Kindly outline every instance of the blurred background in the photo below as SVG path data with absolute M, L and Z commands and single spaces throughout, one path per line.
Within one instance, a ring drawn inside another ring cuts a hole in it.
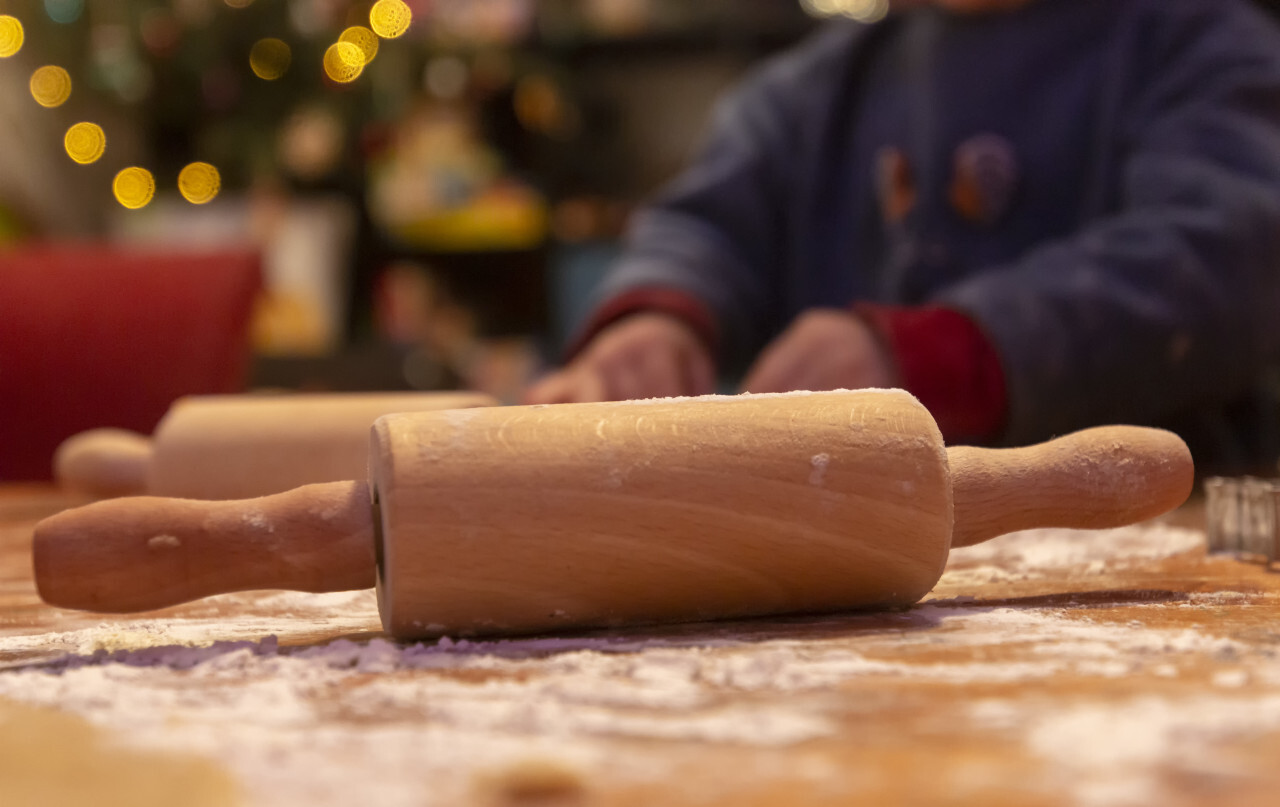
M 700 139 L 716 97 L 754 63 L 802 38 L 829 16 L 873 20 L 887 13 L 884 0 L 0 0 L 0 479 L 47 476 L 52 445 L 78 430 L 112 425 L 147 432 L 180 395 L 255 390 L 478 390 L 509 402 L 562 351 L 635 206 L 680 168 Z
M 259 256 L 262 287 L 253 304 L 247 386 L 339 390 L 473 388 L 510 400 L 547 359 L 556 357 L 593 281 L 610 259 L 630 210 L 683 163 L 701 134 L 715 96 L 758 59 L 801 38 L 822 15 L 842 12 L 788 0 L 416 0 L 381 5 L 343 0 L 7 0 L 0 11 L 21 25 L 20 46 L 0 62 L 0 241 L 10 250 L 36 244 L 97 244 L 102 255 L 80 254 L 106 272 L 105 256 L 139 250 L 168 253 L 248 250 Z M 72 153 L 70 126 L 86 122 L 99 126 L 107 148 L 94 160 Z M 125 168 L 144 168 L 155 188 L 130 186 Z M 194 163 L 205 173 L 183 178 L 202 186 L 184 195 L 179 176 Z M 363 58 L 347 66 L 333 48 L 343 41 Z M 883 13 L 875 1 L 848 3 L 859 14 Z M 374 15 L 391 27 L 374 33 Z

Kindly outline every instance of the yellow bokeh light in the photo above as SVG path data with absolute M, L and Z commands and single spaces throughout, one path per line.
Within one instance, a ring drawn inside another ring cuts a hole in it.
M 360 47 L 350 42 L 337 42 L 329 47 L 324 56 L 324 69 L 327 76 L 332 80 L 339 83 L 349 83 L 358 78 L 364 69 L 364 54 Z
M 376 34 L 368 28 L 361 26 L 352 26 L 343 31 L 339 38 L 339 42 L 347 42 L 357 45 L 362 51 L 365 66 L 373 61 L 377 54 L 379 47 L 379 40 Z
M 129 209 L 138 209 L 147 205 L 154 197 L 156 186 L 154 178 L 150 171 L 143 168 L 134 166 L 123 169 L 116 176 L 113 182 L 113 192 L 116 199 L 121 205 Z
M 194 162 L 183 168 L 178 177 L 178 190 L 187 201 L 197 205 L 208 203 L 216 197 L 220 189 L 221 182 L 220 175 L 216 167 L 208 163 L 202 162 Z
M 370 27 L 378 36 L 390 39 L 399 37 L 406 32 L 412 22 L 412 13 L 408 5 L 401 0 L 377 0 L 370 10 Z
M 15 17 L 8 15 L 0 15 L 0 58 L 8 58 L 19 52 L 24 42 L 24 30 L 20 21 Z
M 265 80 L 275 80 L 281 78 L 287 70 L 291 63 L 292 57 L 290 46 L 282 40 L 275 38 L 265 38 L 257 41 L 252 47 L 250 53 L 250 66 L 255 75 Z
M 83 122 L 72 125 L 67 131 L 64 138 L 64 147 L 69 157 L 76 162 L 82 164 L 89 164 L 98 160 L 105 153 L 106 143 L 105 134 L 99 125 L 89 122 Z
M 225 0 L 226 5 L 230 7 L 239 9 L 247 7 L 252 4 L 253 0 Z
M 33 97 L 42 107 L 51 108 L 60 106 L 69 99 L 72 89 L 72 82 L 69 73 L 61 67 L 53 65 L 48 65 L 39 68 L 33 72 L 30 81 L 30 90 Z

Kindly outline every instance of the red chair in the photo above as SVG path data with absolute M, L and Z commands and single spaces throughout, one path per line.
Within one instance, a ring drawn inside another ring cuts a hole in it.
M 262 284 L 259 255 L 248 251 L 184 253 L 125 249 L 95 245 L 41 245 L 0 252 L 0 481 L 51 479 L 53 453 L 63 439 L 86 429 L 111 426 L 150 433 L 174 400 L 184 395 L 239 392 L 245 385 L 250 355 L 249 326 L 254 300 Z

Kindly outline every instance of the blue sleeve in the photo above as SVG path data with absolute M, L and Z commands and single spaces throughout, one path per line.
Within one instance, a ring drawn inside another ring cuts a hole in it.
M 1149 12 L 1163 24 L 1138 26 L 1129 63 L 1133 90 L 1116 94 L 1119 126 L 1109 145 L 1116 164 L 1118 202 L 1112 214 L 1095 220 L 1069 239 L 1040 247 L 1013 264 L 984 271 L 940 292 L 938 301 L 971 314 L 994 341 L 1004 364 L 1011 405 L 1005 442 L 1027 442 L 1100 422 L 1155 423 L 1184 410 L 1226 402 L 1246 391 L 1280 349 L 1280 36 L 1266 19 L 1232 0 L 1156 0 L 1169 8 Z
M 708 307 L 716 319 L 722 355 L 733 361 L 743 361 L 763 346 L 769 327 L 776 325 L 776 288 L 786 246 L 786 200 L 793 196 L 787 166 L 798 149 L 813 115 L 808 107 L 821 103 L 825 85 L 833 84 L 830 60 L 841 58 L 858 29 L 836 25 L 799 48 L 767 62 L 717 105 L 710 133 L 693 164 L 631 220 L 625 254 L 596 293 L 597 306 L 632 289 L 655 286 L 687 292 Z

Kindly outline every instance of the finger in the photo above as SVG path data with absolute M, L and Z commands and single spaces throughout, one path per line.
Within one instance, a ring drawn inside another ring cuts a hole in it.
M 682 364 L 682 370 L 686 387 L 689 395 L 705 395 L 715 392 L 716 386 L 715 368 L 709 354 L 700 345 L 684 352 Z
M 749 370 L 742 384 L 742 391 L 757 393 L 784 392 L 797 388 L 792 385 L 798 379 L 795 370 L 796 359 L 785 341 L 767 348 Z
M 607 390 L 606 379 L 599 369 L 593 368 L 580 372 L 575 380 L 573 392 L 574 396 L 572 402 L 577 403 L 600 402 L 614 400 Z
M 559 371 L 547 375 L 527 389 L 522 396 L 522 403 L 527 405 L 550 404 L 566 402 L 570 391 L 570 384 L 567 372 Z
M 656 350 L 647 354 L 644 361 L 645 367 L 647 397 L 675 397 L 693 394 L 690 385 L 686 380 L 681 353 L 671 350 Z
M 534 386 L 525 394 L 523 402 L 530 405 L 592 402 L 606 400 L 603 381 L 598 373 L 588 368 L 576 368 L 555 373 Z
M 601 375 L 602 387 L 602 400 L 631 400 L 650 396 L 647 392 L 648 385 L 641 357 L 631 356 L 624 356 L 613 360 L 603 367 Z

